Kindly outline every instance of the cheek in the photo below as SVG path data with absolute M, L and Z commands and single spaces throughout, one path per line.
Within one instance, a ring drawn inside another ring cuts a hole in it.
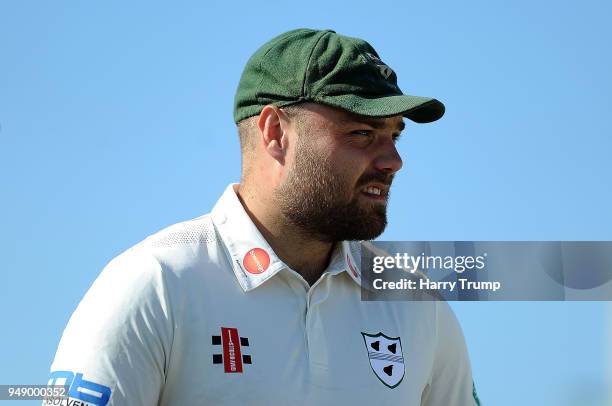
M 337 149 L 333 151 L 331 158 L 334 162 L 334 166 L 340 171 L 344 173 L 347 178 L 355 180 L 359 179 L 367 170 L 369 166 L 369 157 L 364 153 L 360 151 L 355 151 L 343 149 Z
M 348 198 L 355 198 L 355 190 L 361 178 L 367 171 L 368 166 L 365 160 L 357 154 L 349 154 L 337 152 L 331 155 L 331 159 L 332 171 L 337 183 L 346 193 Z

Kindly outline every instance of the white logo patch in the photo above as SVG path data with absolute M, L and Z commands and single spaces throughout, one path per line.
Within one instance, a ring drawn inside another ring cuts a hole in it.
M 375 335 L 361 332 L 366 347 L 371 368 L 377 377 L 387 386 L 391 388 L 395 388 L 400 384 L 404 376 L 405 370 L 404 361 L 400 337 L 393 338 L 387 336 L 381 332 Z

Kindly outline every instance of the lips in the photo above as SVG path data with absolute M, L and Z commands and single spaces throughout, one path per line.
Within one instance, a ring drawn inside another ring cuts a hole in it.
M 357 183 L 360 194 L 367 198 L 371 201 L 384 202 L 388 201 L 390 187 L 394 178 L 394 174 L 390 174 L 378 172 L 364 174 Z
M 366 193 L 376 195 L 380 195 L 382 194 L 382 190 L 379 187 L 375 186 L 369 186 L 363 190 Z
M 387 201 L 389 186 L 381 184 L 369 184 L 362 188 L 361 189 L 361 193 L 371 200 L 382 201 Z

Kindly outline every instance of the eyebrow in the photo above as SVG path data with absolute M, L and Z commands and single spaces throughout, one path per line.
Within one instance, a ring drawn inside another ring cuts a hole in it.
M 374 118 L 360 117 L 353 117 L 349 118 L 340 120 L 341 124 L 349 124 L 355 122 L 366 124 L 376 129 L 383 129 L 387 127 L 382 120 Z M 397 130 L 401 132 L 405 129 L 405 124 L 403 120 L 396 126 Z

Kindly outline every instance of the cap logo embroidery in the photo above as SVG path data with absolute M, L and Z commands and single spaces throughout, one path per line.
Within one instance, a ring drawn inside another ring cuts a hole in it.
M 270 256 L 264 249 L 260 248 L 253 248 L 246 253 L 243 259 L 243 266 L 249 273 L 254 274 L 260 274 L 266 271 L 270 264 Z
M 378 57 L 372 53 L 366 52 L 365 54 L 368 59 L 378 67 L 379 71 L 381 74 L 385 79 L 389 79 L 389 78 L 393 72 L 393 70 L 387 65 Z

